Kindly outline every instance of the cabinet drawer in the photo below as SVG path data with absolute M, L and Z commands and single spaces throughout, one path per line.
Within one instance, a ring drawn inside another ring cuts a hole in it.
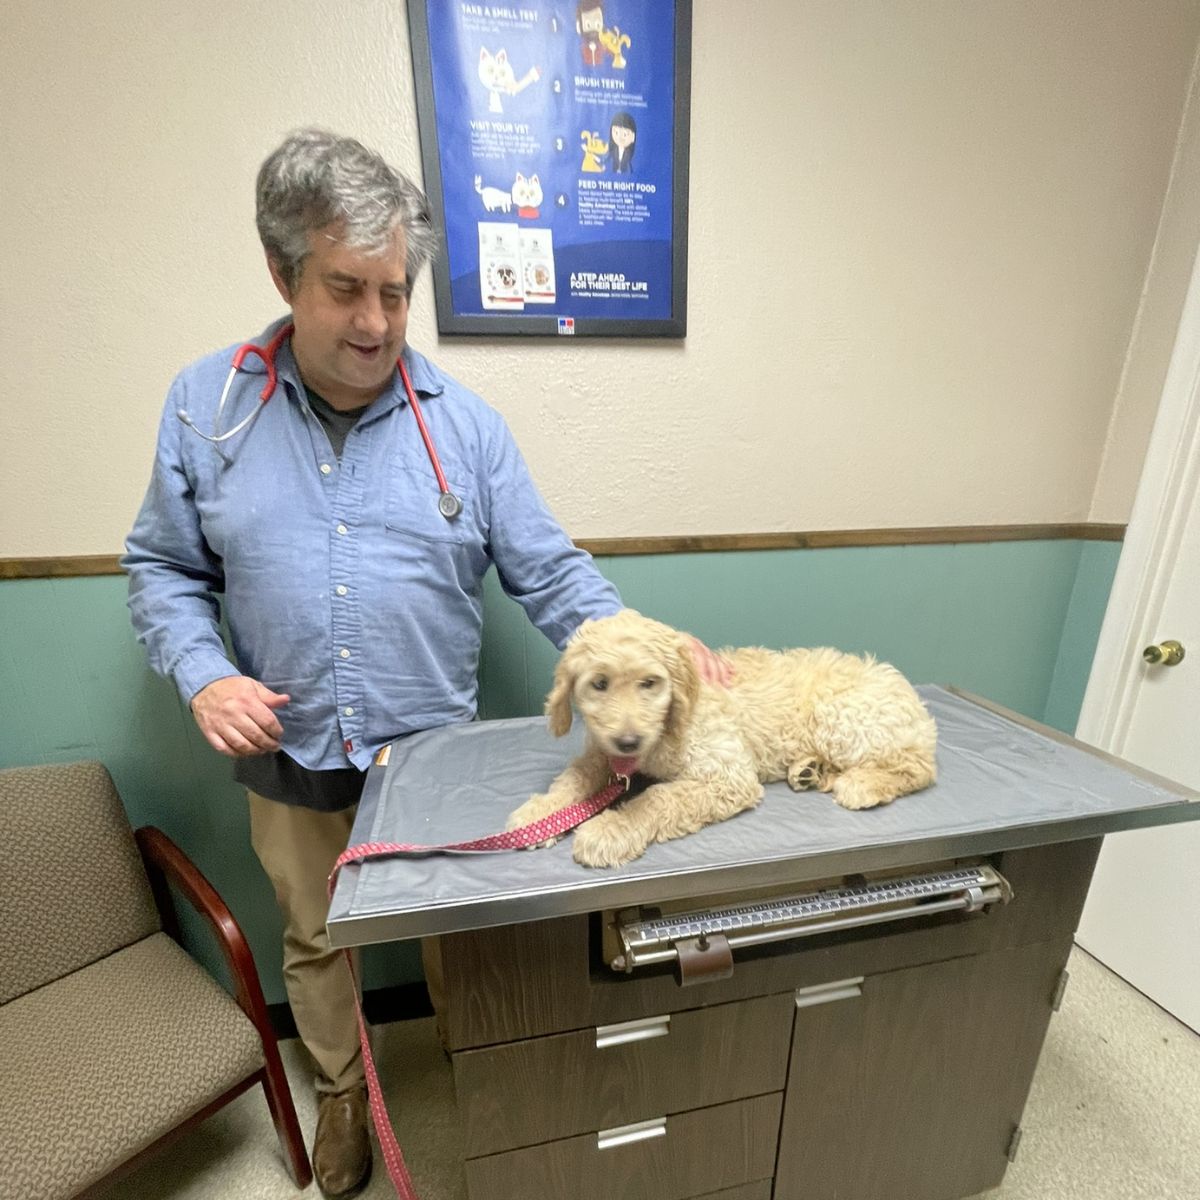
M 666 1117 L 661 1132 L 635 1140 L 620 1140 L 616 1130 L 610 1140 L 594 1133 L 466 1161 L 469 1200 L 615 1200 L 688 1200 L 770 1178 L 774 1170 L 782 1097 L 778 1093 Z M 602 1140 L 614 1142 L 601 1149 Z
M 468 1156 L 492 1153 L 776 1091 L 784 1088 L 794 1000 L 788 993 L 733 1003 L 459 1053 L 453 1055 L 455 1085 Z

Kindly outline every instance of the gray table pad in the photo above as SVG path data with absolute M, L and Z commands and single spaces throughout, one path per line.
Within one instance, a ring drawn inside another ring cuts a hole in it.
M 1122 829 L 1200 818 L 1200 797 L 1045 729 L 940 686 L 917 688 L 939 726 L 938 783 L 878 809 L 856 812 L 840 809 L 827 794 L 795 794 L 783 783 L 769 785 L 759 807 L 680 839 L 651 846 L 640 859 L 615 869 L 590 869 L 573 862 L 570 835 L 549 849 L 467 855 L 438 854 L 377 860 L 343 868 L 330 910 L 329 929 L 334 945 L 344 946 L 485 927 L 629 905 L 811 880 L 850 871 L 876 870 L 1089 837 Z M 462 841 L 503 830 L 508 814 L 533 792 L 542 791 L 584 744 L 579 721 L 566 738 L 553 739 L 541 717 L 466 724 L 412 735 L 391 745 L 387 765 L 371 767 L 351 841 L 435 844 Z

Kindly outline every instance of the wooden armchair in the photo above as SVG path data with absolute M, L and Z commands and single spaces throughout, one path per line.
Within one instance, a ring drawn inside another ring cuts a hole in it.
M 256 1083 L 262 1083 L 290 1174 L 299 1188 L 309 1185 L 311 1170 L 252 957 L 238 925 L 211 885 L 165 834 L 149 827 L 132 832 L 108 770 L 94 762 L 0 770 L 0 1193 L 51 1200 L 87 1195 L 148 1157 Z M 185 896 L 212 925 L 237 992 L 235 999 L 179 946 L 169 884 Z

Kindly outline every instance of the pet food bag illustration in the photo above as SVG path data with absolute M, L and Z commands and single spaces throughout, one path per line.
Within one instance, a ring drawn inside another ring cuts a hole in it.
M 478 222 L 481 299 L 483 307 L 490 310 L 519 311 L 524 307 L 524 290 L 522 280 L 519 229 L 517 224 Z
M 556 299 L 556 291 L 552 236 L 551 229 L 520 228 L 520 239 L 525 301 L 530 304 L 552 304 Z

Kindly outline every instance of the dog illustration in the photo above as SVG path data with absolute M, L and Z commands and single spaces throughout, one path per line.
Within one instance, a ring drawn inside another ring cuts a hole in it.
M 608 153 L 608 143 L 601 140 L 599 134 L 593 131 L 581 131 L 581 148 L 583 152 L 583 158 L 581 168 L 581 172 L 600 173 L 604 172 L 603 156 Z

